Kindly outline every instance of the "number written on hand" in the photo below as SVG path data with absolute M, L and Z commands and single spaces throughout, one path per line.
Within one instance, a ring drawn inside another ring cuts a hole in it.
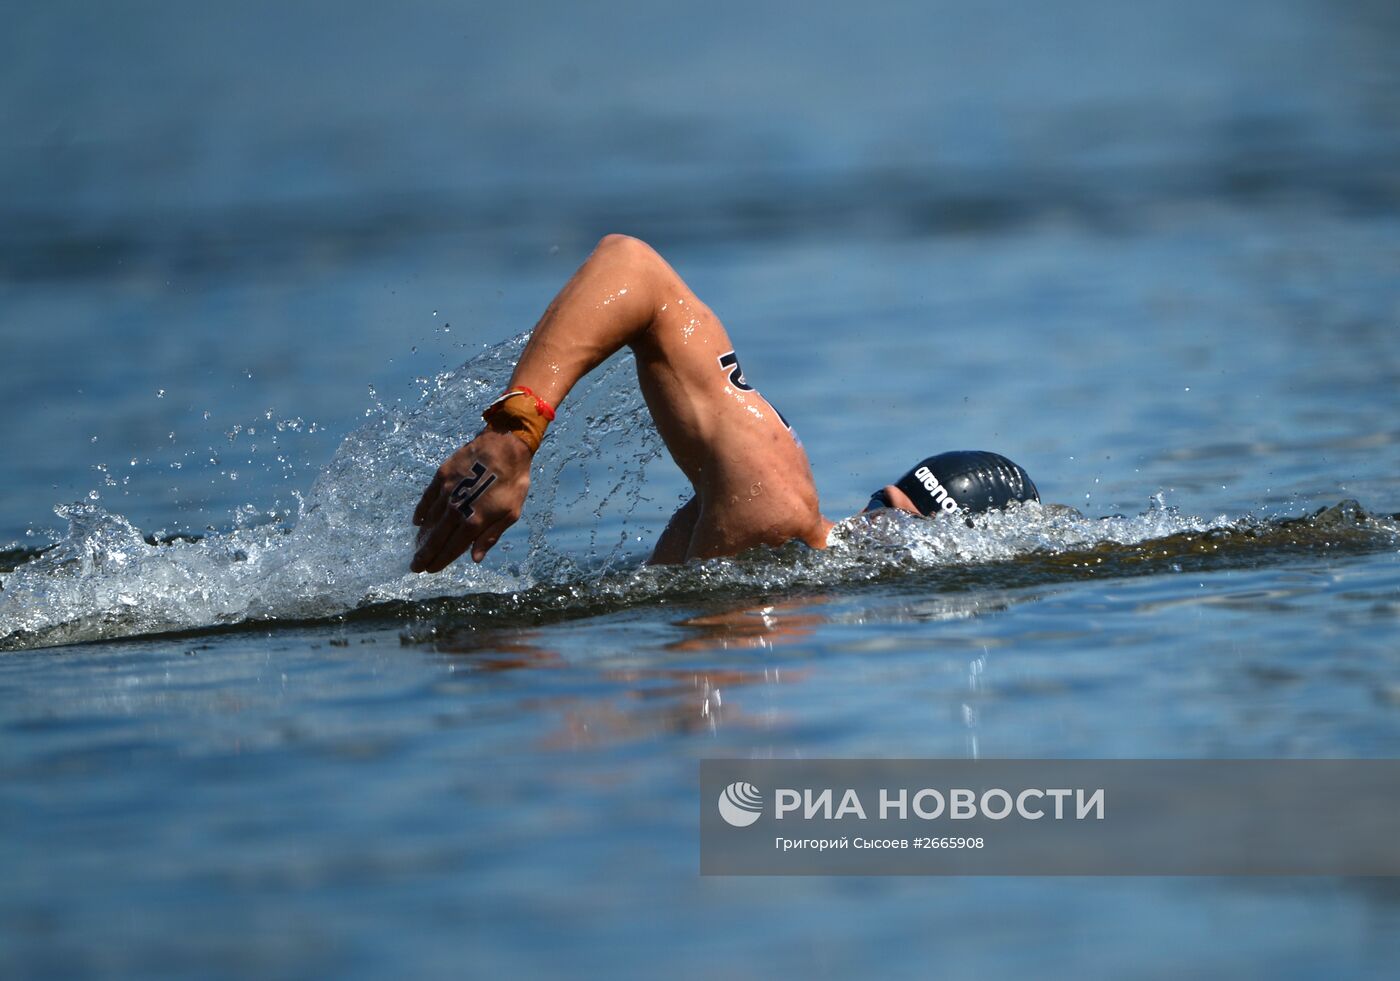
M 461 480 L 449 495 L 449 503 L 461 512 L 464 518 L 470 519 L 474 513 L 472 505 L 496 480 L 496 475 L 488 470 L 478 461 L 472 464 L 472 473 Z

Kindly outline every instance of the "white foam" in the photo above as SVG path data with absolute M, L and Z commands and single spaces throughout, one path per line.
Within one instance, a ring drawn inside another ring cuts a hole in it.
M 409 573 L 416 532 L 408 520 L 425 484 L 442 459 L 479 428 L 479 411 L 495 394 L 523 346 L 524 334 L 431 381 L 414 409 L 384 408 L 346 438 L 304 499 L 291 528 L 266 526 L 213 533 L 199 540 L 149 544 L 129 521 L 92 503 L 56 507 L 68 530 L 56 546 L 5 576 L 0 594 L 0 647 L 29 647 L 262 620 L 329 617 L 377 602 L 517 590 L 570 575 L 574 564 L 547 543 L 560 487 L 576 490 L 568 505 L 581 501 L 600 513 L 622 484 L 622 506 L 635 505 L 643 470 L 660 450 L 635 385 L 617 385 L 617 373 L 631 371 L 631 359 L 621 359 L 590 378 L 571 399 L 572 412 L 558 424 L 536 458 L 536 485 L 526 520 L 532 534 L 524 561 L 459 562 L 434 577 Z M 605 457 L 614 471 L 607 486 L 594 489 L 592 473 L 563 473 L 566 467 Z M 617 546 L 594 562 L 605 567 L 617 563 L 621 549 Z M 497 553 L 511 555 L 504 542 Z M 588 411 L 599 400 L 603 410 Z
M 1086 519 L 1070 508 L 1030 504 L 978 517 L 972 524 L 956 519 L 925 520 L 890 510 L 845 519 L 836 526 L 824 551 L 795 544 L 754 555 L 665 569 L 637 567 L 634 520 L 648 465 L 664 452 L 635 387 L 619 377 L 632 371 L 630 358 L 619 358 L 581 383 L 537 457 L 530 504 L 528 541 L 503 542 L 484 567 L 461 560 L 434 577 L 408 572 L 416 534 L 408 519 L 428 477 L 445 456 L 476 430 L 479 409 L 491 400 L 523 346 L 524 334 L 429 382 L 416 407 L 383 409 L 345 439 L 302 503 L 292 527 L 261 526 L 211 534 L 202 539 L 150 544 L 128 520 L 91 503 L 56 508 L 68 522 L 67 534 L 51 549 L 5 576 L 0 597 L 0 649 L 32 647 L 258 621 L 327 618 L 385 601 L 509 593 L 520 603 L 582 609 L 713 589 L 778 590 L 858 582 L 912 570 L 1003 561 L 1033 554 L 1083 553 L 1086 564 L 1096 549 L 1248 523 L 1183 516 L 1157 502 L 1137 517 Z M 574 514 L 585 508 L 622 529 L 608 548 L 593 538 L 582 556 L 568 552 L 551 533 L 556 514 Z

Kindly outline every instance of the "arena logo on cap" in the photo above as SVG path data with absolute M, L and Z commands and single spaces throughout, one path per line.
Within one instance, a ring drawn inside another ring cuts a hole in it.
M 920 466 L 915 472 L 914 476 L 919 480 L 945 513 L 957 510 L 959 506 L 957 502 L 938 480 L 936 476 L 925 466 Z

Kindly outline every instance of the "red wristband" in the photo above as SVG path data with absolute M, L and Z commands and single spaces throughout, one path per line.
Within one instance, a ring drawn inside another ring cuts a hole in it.
M 555 411 L 546 401 L 535 394 L 533 390 L 525 386 L 515 386 L 496 399 L 483 413 L 483 418 L 489 421 L 495 411 L 507 401 L 517 395 L 524 395 L 532 399 L 537 414 L 549 422 L 555 420 Z
M 537 395 L 533 390 L 525 386 L 515 386 L 513 390 L 526 395 L 534 400 L 536 409 L 546 420 L 553 421 L 555 418 L 555 411 L 551 405 L 542 398 Z

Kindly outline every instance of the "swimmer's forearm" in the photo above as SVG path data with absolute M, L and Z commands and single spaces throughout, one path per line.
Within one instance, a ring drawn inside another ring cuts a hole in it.
M 660 277 L 670 269 L 651 248 L 639 240 L 619 235 L 603 237 L 595 250 L 553 300 L 534 329 L 511 378 L 510 386 L 527 386 L 556 408 L 580 379 L 648 329 L 654 318 Z
M 511 378 L 510 387 L 528 387 L 539 398 L 558 406 L 577 381 L 624 345 L 634 344 L 653 322 L 657 296 L 672 271 L 646 244 L 623 236 L 607 236 L 559 293 L 536 326 Z M 522 408 L 523 399 L 507 399 L 493 406 L 487 428 L 445 460 L 424 492 L 412 519 L 419 528 L 418 546 L 409 568 L 415 572 L 439 572 L 469 549 L 478 563 L 518 519 L 528 492 L 531 460 L 548 414 L 534 403 Z M 518 413 L 542 424 L 531 429 Z

